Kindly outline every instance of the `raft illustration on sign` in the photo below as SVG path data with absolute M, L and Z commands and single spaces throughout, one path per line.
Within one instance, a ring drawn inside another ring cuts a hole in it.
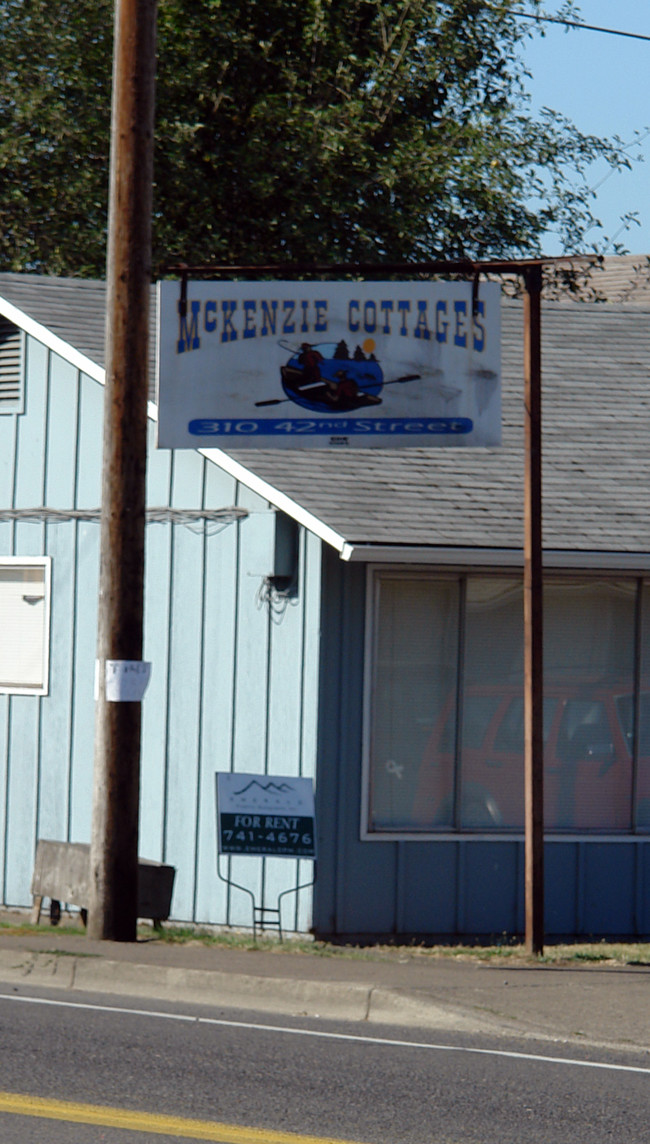
M 351 358 L 346 342 L 317 344 L 303 343 L 280 369 L 282 384 L 286 397 L 257 401 L 255 407 L 267 407 L 289 401 L 316 412 L 350 412 L 364 407 L 380 405 L 382 401 L 380 394 L 384 384 L 398 384 L 420 380 L 421 374 L 411 374 L 385 382 L 381 367 L 374 354 L 375 340 L 367 338 L 362 347 L 357 346 Z
M 288 447 L 493 446 L 501 443 L 499 286 L 482 282 L 477 293 L 467 282 L 334 283 L 292 282 L 190 282 L 182 300 L 178 282 L 159 283 L 158 440 L 159 447 Z

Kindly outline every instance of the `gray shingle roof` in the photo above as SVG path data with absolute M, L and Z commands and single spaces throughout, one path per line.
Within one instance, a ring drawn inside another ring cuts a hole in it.
M 5 272 L 0 274 L 0 295 L 34 320 L 50 330 L 98 365 L 104 367 L 106 285 L 104 281 L 32 275 Z M 150 368 L 151 374 L 150 395 L 154 397 L 154 380 L 155 344 L 152 336 L 150 344 Z M 155 329 L 155 287 L 153 286 L 150 301 L 151 329 Z
M 104 366 L 104 331 L 105 283 L 101 281 L 9 273 L 0 273 L 0 295 L 19 309 L 69 343 L 97 364 Z
M 544 545 L 552 549 L 650 552 L 650 309 L 564 302 L 544 305 L 542 323 L 544 502 Z M 476 450 L 461 449 L 291 453 L 253 452 L 234 454 L 241 463 L 291 496 L 353 543 L 521 548 L 523 531 L 523 375 L 522 306 L 514 302 L 503 302 L 503 445 L 500 449 Z
M 650 302 L 644 305 L 566 302 L 546 302 L 543 307 L 544 543 L 547 549 L 650 553 Z M 523 358 L 521 302 L 503 301 L 503 447 L 497 450 L 444 449 L 319 451 L 251 450 L 231 454 L 240 464 L 288 496 L 351 543 L 521 549 L 523 522 Z M 102 284 L 0 274 L 0 294 L 25 311 L 97 361 L 101 360 L 97 334 L 103 322 Z

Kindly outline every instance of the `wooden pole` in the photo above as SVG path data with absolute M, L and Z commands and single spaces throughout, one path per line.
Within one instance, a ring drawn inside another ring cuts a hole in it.
M 95 751 L 88 934 L 99 939 L 130 941 L 136 937 L 141 702 L 106 699 L 106 660 L 139 662 L 142 658 L 145 492 L 148 367 L 149 294 L 151 286 L 151 234 L 156 15 L 156 0 L 115 0 L 109 220 L 107 261 L 106 369 L 103 458 Z
M 541 359 L 541 297 L 542 277 L 541 266 L 528 268 L 525 273 L 524 338 L 525 370 L 525 439 L 524 592 L 525 740 L 525 941 L 528 952 L 541 955 L 544 945 L 544 880 L 543 737 L 543 602 L 542 534 Z

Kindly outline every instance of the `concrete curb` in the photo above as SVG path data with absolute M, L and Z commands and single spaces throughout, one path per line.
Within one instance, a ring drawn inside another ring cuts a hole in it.
M 575 1014 L 572 1010 L 569 1022 L 559 1015 L 556 1007 L 545 1005 L 542 999 L 532 1010 L 517 1006 L 509 1012 L 503 1011 L 498 994 L 477 994 L 475 1005 L 468 1001 L 473 992 L 468 989 L 465 1004 L 456 998 L 447 1004 L 421 988 L 380 984 L 376 979 L 368 983 L 269 976 L 110 959 L 94 953 L 1 948 L 0 953 L 0 992 L 21 986 L 54 989 L 71 994 L 87 992 L 137 1000 L 163 1001 L 294 1017 L 307 1017 L 453 1033 L 515 1038 L 649 1053 L 646 1040 L 592 1028 L 588 1034 L 572 1032 Z
M 90 992 L 139 998 L 166 1000 L 270 1013 L 382 1024 L 397 1024 L 466 1032 L 495 1031 L 495 1022 L 478 1019 L 452 1006 L 446 1008 L 420 993 L 356 983 L 322 982 L 140 964 L 93 957 L 41 952 L 0 950 L 0 980 L 10 985 L 30 985 L 76 992 Z

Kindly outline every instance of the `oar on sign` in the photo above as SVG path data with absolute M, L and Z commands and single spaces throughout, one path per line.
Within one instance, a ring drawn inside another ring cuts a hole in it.
M 389 385 L 401 384 L 420 379 L 421 375 L 417 374 L 413 374 L 397 378 L 384 383 L 382 388 Z M 271 399 L 255 402 L 256 407 L 273 406 L 295 400 L 291 397 L 287 397 L 282 399 Z M 322 379 L 301 387 L 296 393 L 301 395 L 307 393 L 311 390 L 318 388 L 322 389 L 326 382 Z M 357 388 L 360 393 L 369 392 L 371 388 L 370 386 L 357 385 Z

